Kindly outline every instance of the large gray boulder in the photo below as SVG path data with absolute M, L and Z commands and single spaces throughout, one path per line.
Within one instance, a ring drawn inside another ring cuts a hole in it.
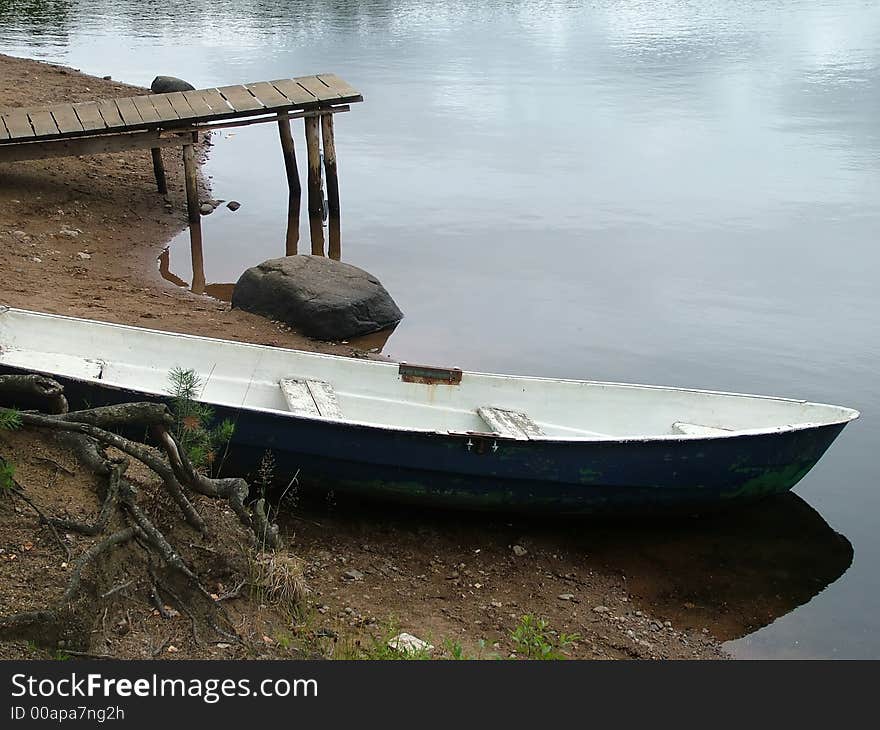
M 232 306 L 290 324 L 307 336 L 323 340 L 336 341 L 368 334 L 396 325 L 404 316 L 378 279 L 367 272 L 351 265 L 320 256 L 297 255 L 268 260 L 245 271 L 234 286 Z
M 172 92 L 194 90 L 195 87 L 183 80 L 172 76 L 156 76 L 153 81 L 150 88 L 153 93 L 167 93 Z

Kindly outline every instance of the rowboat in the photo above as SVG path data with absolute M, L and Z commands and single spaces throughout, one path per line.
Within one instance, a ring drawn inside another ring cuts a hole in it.
M 860 414 L 849 408 L 781 398 L 644 385 L 513 376 L 341 357 L 166 332 L 6 308 L 0 312 L 0 372 L 41 372 L 61 381 L 72 403 L 105 404 L 168 397 L 169 374 L 175 367 L 196 371 L 204 384 L 199 400 L 214 407 L 218 418 L 231 418 L 237 423 L 231 447 L 239 463 L 254 465 L 268 449 L 274 457 L 277 470 L 367 496 L 453 507 L 559 513 L 613 513 L 724 506 L 790 490 L 814 465 L 846 425 Z

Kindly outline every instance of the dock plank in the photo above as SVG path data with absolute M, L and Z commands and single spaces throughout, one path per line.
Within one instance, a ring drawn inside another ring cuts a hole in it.
M 3 115 L 3 120 L 9 132 L 11 139 L 22 138 L 30 138 L 34 137 L 34 132 L 29 119 L 27 113 L 22 110 L 13 110 Z
M 131 98 L 119 98 L 115 100 L 120 115 L 125 125 L 133 127 L 138 127 L 143 125 L 143 121 L 134 104 Z M 110 126 L 108 121 L 108 127 Z
M 51 112 L 59 129 L 62 134 L 71 133 L 80 133 L 84 131 L 82 125 L 73 109 L 70 105 L 57 105 L 53 106 Z
M 73 108 L 85 131 L 101 131 L 106 129 L 106 124 L 100 113 L 98 106 L 96 102 L 80 102 L 72 105 Z
M 321 74 L 317 76 L 321 81 L 337 92 L 341 97 L 350 100 L 362 100 L 362 96 L 359 91 L 350 86 L 349 84 L 335 74 Z
M 199 117 L 182 93 L 180 91 L 167 93 L 166 96 L 181 120 L 193 120 Z
M 160 116 L 153 105 L 149 96 L 141 96 L 133 97 L 132 101 L 141 117 L 144 123 L 152 123 L 160 121 Z
M 259 101 L 242 85 L 236 85 L 232 86 L 220 87 L 217 89 L 236 112 L 253 111 L 257 111 L 265 108 L 263 104 Z
M 199 118 L 209 118 L 213 116 L 214 112 L 206 102 L 197 92 L 190 91 L 188 92 L 180 92 L 187 103 L 194 113 Z
M 295 80 L 298 84 L 310 92 L 320 101 L 334 101 L 340 98 L 340 94 L 326 84 L 318 76 L 311 76 L 309 77 L 300 77 Z
M 62 140 L 85 135 L 116 133 L 153 128 L 172 129 L 179 127 L 286 112 L 362 100 L 360 93 L 334 73 L 300 77 L 167 94 L 152 94 L 74 103 L 57 104 L 28 109 L 9 109 L 0 115 L 0 141 L 6 145 L 35 139 Z
M 206 89 L 202 90 L 184 92 L 185 95 L 197 94 L 211 109 L 214 115 L 229 115 L 234 111 L 217 89 Z
M 179 117 L 167 97 L 167 94 L 155 94 L 149 98 L 155 108 L 161 122 L 179 122 Z
M 270 82 L 272 86 L 289 99 L 292 104 L 297 105 L 302 105 L 313 104 L 318 101 L 317 97 L 309 91 L 291 79 L 282 79 Z
M 125 122 L 120 114 L 116 104 L 113 99 L 97 101 L 98 109 L 108 128 L 117 128 L 125 126 Z
M 59 130 L 54 119 L 49 111 L 43 110 L 30 113 L 29 116 L 34 132 L 35 136 L 50 136 L 59 134 Z
M 259 83 L 247 84 L 246 87 L 266 108 L 273 108 L 289 106 L 291 102 L 271 84 L 267 82 L 257 82 Z

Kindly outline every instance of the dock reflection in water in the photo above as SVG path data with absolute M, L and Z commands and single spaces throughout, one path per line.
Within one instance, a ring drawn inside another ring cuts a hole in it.
M 198 294 L 205 294 L 224 301 L 231 301 L 235 282 L 217 283 L 207 281 L 204 251 L 204 247 L 196 241 L 189 241 L 185 235 L 179 235 L 158 257 L 159 274 L 166 280 L 180 287 L 187 288 Z M 341 228 L 339 219 L 330 218 L 327 224 L 328 239 L 327 244 L 327 256 L 337 261 L 341 260 Z M 312 255 L 323 255 L 324 239 L 324 224 L 319 220 L 310 220 Z M 297 255 L 297 241 L 290 237 L 286 243 L 284 253 L 279 255 Z M 184 254 L 184 245 L 189 243 L 189 257 Z M 253 261 L 251 265 L 258 265 L 263 259 Z

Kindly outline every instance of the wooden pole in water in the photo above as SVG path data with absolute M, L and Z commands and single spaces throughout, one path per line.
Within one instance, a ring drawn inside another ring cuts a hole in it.
M 340 217 L 340 206 L 338 176 L 334 132 L 334 122 L 332 114 L 321 115 L 322 137 L 324 156 L 324 164 L 328 198 L 329 216 L 331 221 Z
M 204 292 L 205 284 L 201 224 L 201 216 L 199 206 L 196 165 L 193 144 L 183 145 L 183 153 L 184 169 L 190 237 L 193 275 L 192 286 L 192 291 L 200 294 Z
M 308 166 L 308 207 L 310 223 L 312 255 L 323 255 L 323 232 L 322 228 L 323 210 L 323 193 L 321 187 L 319 124 L 318 117 L 306 117 L 304 121 L 307 146 Z
M 301 205 L 301 185 L 297 167 L 294 142 L 290 126 L 289 114 L 281 113 L 278 117 L 279 131 L 289 190 L 287 235 L 286 233 L 286 255 L 296 255 L 298 250 L 300 209 Z
M 165 170 L 160 148 L 151 148 L 151 151 L 154 173 L 159 193 L 163 195 L 167 194 L 167 186 Z
M 317 256 L 324 256 L 324 235 L 323 222 L 321 216 L 310 216 L 309 221 L 311 245 L 311 254 Z
M 328 254 L 329 258 L 339 261 L 341 258 L 341 239 L 340 220 L 338 216 L 334 218 L 331 212 L 329 223 L 329 231 Z

